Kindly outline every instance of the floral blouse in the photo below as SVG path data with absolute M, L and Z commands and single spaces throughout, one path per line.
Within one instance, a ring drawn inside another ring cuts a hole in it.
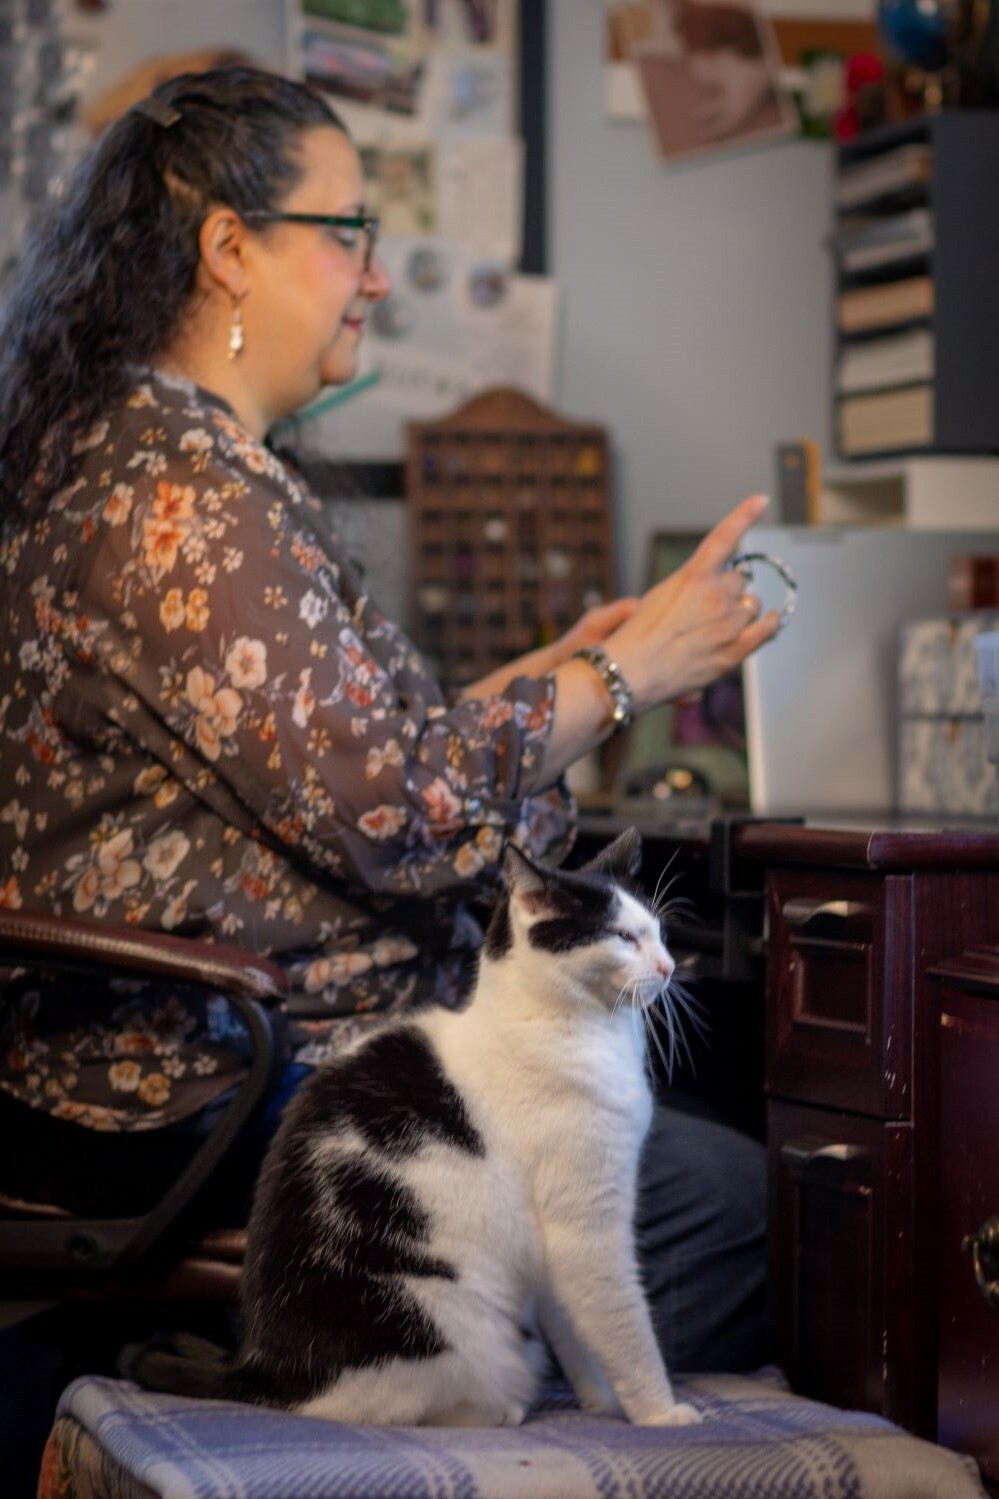
M 572 805 L 561 786 L 539 792 L 538 777 L 555 701 L 552 678 L 516 678 L 501 695 L 448 706 L 415 646 L 377 608 L 302 481 L 242 427 L 224 401 L 186 382 L 141 369 L 125 402 L 77 442 L 79 469 L 39 516 L 9 518 L 0 537 L 0 904 L 235 943 L 284 964 L 294 986 L 289 1008 L 297 1059 L 314 1062 L 372 1015 L 429 998 L 453 1003 L 480 932 L 465 903 L 495 887 L 503 839 L 510 834 L 537 856 L 563 857 L 571 832 Z M 241 1051 L 222 998 L 157 983 L 67 988 L 9 984 L 0 1003 L 0 1086 L 53 1113 L 104 1129 L 151 1127 L 189 1114 L 231 1082 Z

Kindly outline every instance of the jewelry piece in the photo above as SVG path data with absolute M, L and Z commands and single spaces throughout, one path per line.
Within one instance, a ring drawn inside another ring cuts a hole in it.
M 234 306 L 228 344 L 228 360 L 234 360 L 242 352 L 244 345 L 244 333 L 241 309 L 238 301 Z
M 598 672 L 611 698 L 613 704 L 611 718 L 614 728 L 624 728 L 632 721 L 634 705 L 634 695 L 616 662 L 610 658 L 601 646 L 596 645 L 578 649 L 573 656 L 584 660 Z
M 778 575 L 785 587 L 785 599 L 779 613 L 780 627 L 785 626 L 794 613 L 798 586 L 797 580 L 782 560 L 769 554 L 760 552 L 749 552 L 733 556 L 727 566 L 739 572 L 748 584 L 753 582 L 753 564 L 763 564 L 773 569 Z M 745 602 L 741 596 L 740 603 Z

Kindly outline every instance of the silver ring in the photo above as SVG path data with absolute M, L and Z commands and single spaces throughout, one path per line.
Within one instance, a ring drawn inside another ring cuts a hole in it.
M 753 564 L 763 564 L 773 569 L 778 575 L 785 587 L 785 599 L 779 614 L 779 621 L 782 628 L 788 622 L 795 610 L 798 585 L 797 580 L 782 560 L 769 554 L 761 552 L 748 552 L 735 555 L 730 560 L 728 566 L 739 573 L 750 585 L 753 581 Z

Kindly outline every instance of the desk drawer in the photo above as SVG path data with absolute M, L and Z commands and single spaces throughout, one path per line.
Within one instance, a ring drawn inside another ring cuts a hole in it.
M 932 1433 L 932 1389 L 926 1399 L 925 1352 L 915 1312 L 914 1248 L 911 1206 L 913 1182 L 912 1126 L 771 1101 L 768 1107 L 768 1144 L 770 1167 L 771 1283 L 776 1289 L 778 1360 L 796 1390 L 813 1398 L 877 1412 L 928 1435 Z
M 768 879 L 769 952 L 768 975 L 767 1087 L 770 1094 L 886 1118 L 908 1119 L 911 1113 L 911 876 L 868 875 L 850 872 L 777 869 Z

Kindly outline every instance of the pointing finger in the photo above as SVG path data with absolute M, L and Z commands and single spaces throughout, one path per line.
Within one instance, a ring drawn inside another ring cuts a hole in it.
M 689 565 L 692 571 L 710 571 L 723 567 L 730 559 L 745 534 L 757 523 L 769 504 L 768 496 L 758 494 L 749 497 L 738 505 L 707 534 L 691 557 Z

